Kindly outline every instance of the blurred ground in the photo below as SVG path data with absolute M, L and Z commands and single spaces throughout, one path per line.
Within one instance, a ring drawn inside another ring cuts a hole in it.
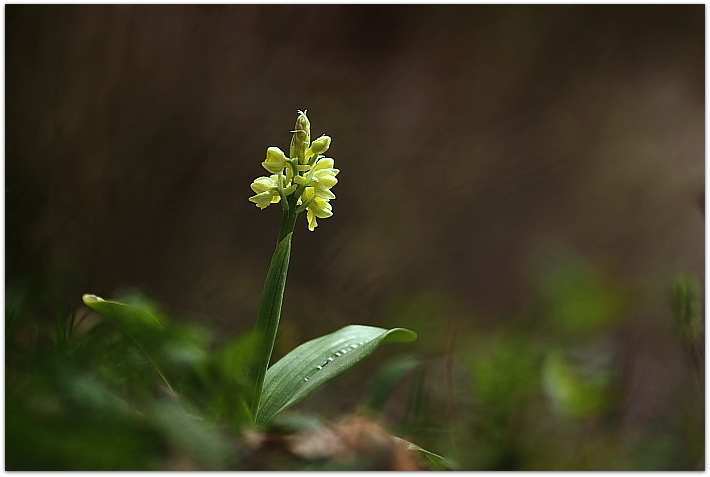
M 308 109 L 315 136 L 326 133 L 334 139 L 329 152 L 340 170 L 333 215 L 310 234 L 303 221 L 295 237 L 279 351 L 349 323 L 412 327 L 421 333 L 416 350 L 436 362 L 461 356 L 459 372 L 477 383 L 473 350 L 521 332 L 573 348 L 594 338 L 611 358 L 621 389 L 610 419 L 628 436 L 691 427 L 690 440 L 702 437 L 704 410 L 678 337 L 674 335 L 667 288 L 681 275 L 704 286 L 704 6 L 511 6 L 477 5 L 440 6 L 142 5 L 8 5 L 6 9 L 6 292 L 33 296 L 38 314 L 50 312 L 57 301 L 79 307 L 83 292 L 109 297 L 134 286 L 186 319 L 203 321 L 227 337 L 251 327 L 281 217 L 276 206 L 261 212 L 246 200 L 269 145 L 287 149 L 297 109 Z M 683 457 L 673 448 L 688 442 L 660 440 L 675 461 L 658 466 L 697 467 L 698 452 Z M 480 411 L 478 397 L 456 412 Z M 333 407 L 348 408 L 347 397 Z

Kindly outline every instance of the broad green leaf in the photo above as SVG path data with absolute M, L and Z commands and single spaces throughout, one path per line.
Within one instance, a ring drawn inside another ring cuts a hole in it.
M 280 319 L 283 297 L 291 251 L 292 233 L 289 233 L 278 245 L 273 256 L 264 286 L 260 307 L 255 327 L 255 334 L 259 343 L 256 353 L 256 361 L 251 373 L 255 384 L 255 398 L 251 409 L 255 414 L 258 404 L 258 398 L 261 394 L 265 377 L 273 349 Z
M 417 336 L 415 332 L 402 328 L 387 329 L 360 325 L 349 325 L 335 332 L 307 342 L 297 347 L 267 370 L 256 419 L 257 423 L 266 423 L 275 415 L 307 397 L 325 384 L 360 362 L 375 351 L 379 345 L 385 342 L 413 342 Z

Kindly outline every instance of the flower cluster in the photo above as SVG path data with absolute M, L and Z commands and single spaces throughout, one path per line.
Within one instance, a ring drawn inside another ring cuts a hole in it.
M 307 211 L 308 227 L 311 232 L 317 227 L 317 218 L 323 219 L 333 215 L 330 201 L 336 197 L 330 189 L 338 182 L 335 176 L 340 172 L 334 166 L 334 159 L 322 156 L 328 150 L 331 140 L 329 136 L 324 135 L 310 142 L 310 123 L 305 112 L 299 112 L 292 138 L 288 157 L 279 147 L 271 147 L 267 149 L 266 160 L 261 164 L 271 175 L 258 178 L 250 185 L 255 194 L 248 199 L 262 210 L 273 203 L 281 202 L 286 212 L 294 208 L 296 213 Z

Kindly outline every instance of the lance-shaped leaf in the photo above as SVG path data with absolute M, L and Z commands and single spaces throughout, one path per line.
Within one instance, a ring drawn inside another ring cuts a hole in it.
M 95 295 L 85 294 L 82 298 L 84 303 L 94 311 L 114 322 L 127 333 L 152 364 L 171 392 L 176 392 L 167 375 L 164 363 L 161 362 L 161 342 L 166 330 L 164 322 L 146 307 L 133 305 L 110 300 L 105 300 Z
M 115 301 L 105 300 L 95 295 L 85 294 L 82 298 L 84 303 L 89 307 L 98 313 L 110 319 L 126 330 L 129 333 L 133 334 L 156 330 L 163 330 L 165 326 L 157 316 L 144 308 Z
M 257 423 L 264 424 L 281 411 L 299 402 L 327 383 L 357 364 L 375 351 L 380 344 L 387 342 L 413 342 L 417 336 L 415 332 L 402 328 L 387 329 L 360 325 L 349 325 L 335 332 L 307 342 L 297 347 L 268 369 L 266 376 L 256 419 Z
M 255 414 L 259 404 L 259 396 L 261 395 L 265 377 L 273 349 L 280 320 L 282 304 L 290 257 L 292 236 L 292 232 L 282 239 L 278 245 L 272 259 L 265 283 L 258 315 L 255 327 L 255 333 L 258 345 L 256 352 L 256 357 L 250 377 L 255 382 L 254 400 L 252 404 L 252 412 Z

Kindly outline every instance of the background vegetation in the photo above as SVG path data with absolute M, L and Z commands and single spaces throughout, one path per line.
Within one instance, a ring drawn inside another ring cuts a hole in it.
M 129 342 L 80 303 L 83 292 L 112 298 L 138 292 L 159 304 L 180 329 L 167 342 L 188 343 L 217 363 L 216 350 L 252 327 L 280 218 L 277 210 L 260 211 L 246 200 L 268 146 L 288 147 L 288 131 L 297 110 L 307 108 L 315 130 L 334 137 L 330 152 L 340 170 L 334 214 L 313 233 L 297 229 L 276 355 L 350 323 L 415 329 L 420 340 L 383 351 L 294 409 L 327 422 L 370 403 L 375 374 L 406 352 L 415 361 L 384 407 L 383 421 L 392 431 L 474 470 L 687 470 L 704 468 L 704 346 L 702 332 L 704 273 L 704 6 L 503 6 L 79 5 L 7 5 L 6 10 L 6 467 L 18 469 L 244 468 L 248 454 L 223 416 L 204 416 L 203 397 L 219 395 L 204 378 L 193 386 L 192 407 L 160 398 Z M 191 363 L 196 354 L 174 351 L 171 360 Z

